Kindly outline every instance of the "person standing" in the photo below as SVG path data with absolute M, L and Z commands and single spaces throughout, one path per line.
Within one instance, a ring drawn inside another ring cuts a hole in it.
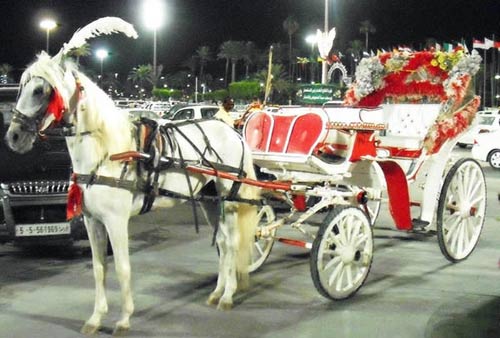
M 232 127 L 234 127 L 234 119 L 231 117 L 230 112 L 233 108 L 234 106 L 234 102 L 232 98 L 230 97 L 225 97 L 220 108 L 214 116 L 215 119 L 217 119 L 221 120 L 226 123 Z

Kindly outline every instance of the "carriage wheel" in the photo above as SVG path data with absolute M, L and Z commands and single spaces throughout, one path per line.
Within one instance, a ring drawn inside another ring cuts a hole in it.
M 252 257 L 252 261 L 249 267 L 249 272 L 253 272 L 257 270 L 261 267 L 268 257 L 272 249 L 274 243 L 274 239 L 277 229 L 275 228 L 265 235 L 261 235 L 262 233 L 259 228 L 269 224 L 275 220 L 275 214 L 272 207 L 268 205 L 263 205 L 259 211 L 257 216 L 259 221 L 258 226 L 258 233 L 259 233 L 256 237 Z
M 457 262 L 466 259 L 474 249 L 477 244 L 484 222 L 486 206 L 486 188 L 484 174 L 479 164 L 475 161 L 469 158 L 464 158 L 455 163 L 446 176 L 439 199 L 437 214 L 437 226 L 438 242 L 442 253 L 450 262 Z
M 313 243 L 310 264 L 312 280 L 319 293 L 327 298 L 335 300 L 345 299 L 351 296 L 362 286 L 368 275 L 371 266 L 373 254 L 373 234 L 369 219 L 361 209 L 349 206 L 336 208 L 330 212 L 321 226 Z

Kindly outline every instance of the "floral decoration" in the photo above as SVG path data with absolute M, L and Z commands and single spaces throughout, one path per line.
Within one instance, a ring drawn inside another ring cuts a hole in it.
M 479 97 L 473 97 L 469 87 L 472 78 L 479 70 L 481 58 L 474 49 L 471 54 L 466 53 L 462 48 L 458 48 L 451 52 L 433 51 L 383 53 L 373 57 L 362 59 L 356 70 L 355 76 L 356 80 L 346 94 L 344 103 L 351 106 L 362 107 L 375 107 L 383 103 L 441 103 L 441 108 L 435 124 L 429 131 L 424 143 L 427 150 L 431 153 L 437 152 L 447 139 L 455 137 L 469 126 L 479 105 Z

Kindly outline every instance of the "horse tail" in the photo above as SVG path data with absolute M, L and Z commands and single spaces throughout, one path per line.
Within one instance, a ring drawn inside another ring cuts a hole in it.
M 242 202 L 238 206 L 237 212 L 238 228 L 240 236 L 239 245 L 239 250 L 237 250 L 236 261 L 236 265 L 239 289 L 246 289 L 249 284 L 249 275 L 248 268 L 251 262 L 258 220 L 258 209 L 256 205 Z M 257 200 L 260 198 L 260 191 L 259 187 L 243 184 L 240 189 L 240 197 L 244 199 Z M 247 170 L 248 177 L 254 179 L 255 177 L 255 173 L 252 166 L 250 166 L 251 170 Z

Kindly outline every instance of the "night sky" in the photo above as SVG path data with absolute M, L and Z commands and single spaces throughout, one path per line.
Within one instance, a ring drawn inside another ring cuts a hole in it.
M 232 40 L 254 41 L 261 48 L 266 48 L 273 42 L 287 43 L 288 37 L 281 25 L 288 15 L 293 15 L 301 27 L 294 37 L 294 46 L 303 50 L 305 55 L 310 47 L 304 42 L 305 36 L 324 26 L 324 0 L 169 0 L 165 0 L 168 10 L 166 23 L 158 32 L 158 63 L 164 65 L 167 73 L 176 70 L 182 62 L 192 56 L 200 45 L 209 45 L 214 52 L 223 41 Z M 426 38 L 434 38 L 442 42 L 459 41 L 463 38 L 470 45 L 473 38 L 496 37 L 500 41 L 500 0 L 330 0 L 329 27 L 337 26 L 337 36 L 333 47 L 344 49 L 348 41 L 354 39 L 364 40 L 364 36 L 359 33 L 359 22 L 369 19 L 378 31 L 370 37 L 370 47 L 374 49 L 406 44 L 417 48 L 424 43 Z M 140 9 L 141 0 L 20 0 L 8 1 L 0 0 L 1 32 L 0 63 L 9 63 L 19 71 L 33 60 L 36 54 L 45 48 L 45 32 L 38 27 L 42 17 L 51 16 L 61 25 L 50 34 L 50 54 L 55 54 L 77 29 L 100 17 L 107 16 L 118 16 L 133 24 L 139 33 L 139 40 L 131 40 L 118 36 L 96 39 L 91 42 L 92 50 L 105 46 L 112 54 L 105 62 L 105 72 L 128 72 L 131 68 L 140 64 L 152 63 L 152 32 L 144 27 Z M 88 67 L 98 69 L 100 64 L 95 57 L 89 57 L 82 62 Z

